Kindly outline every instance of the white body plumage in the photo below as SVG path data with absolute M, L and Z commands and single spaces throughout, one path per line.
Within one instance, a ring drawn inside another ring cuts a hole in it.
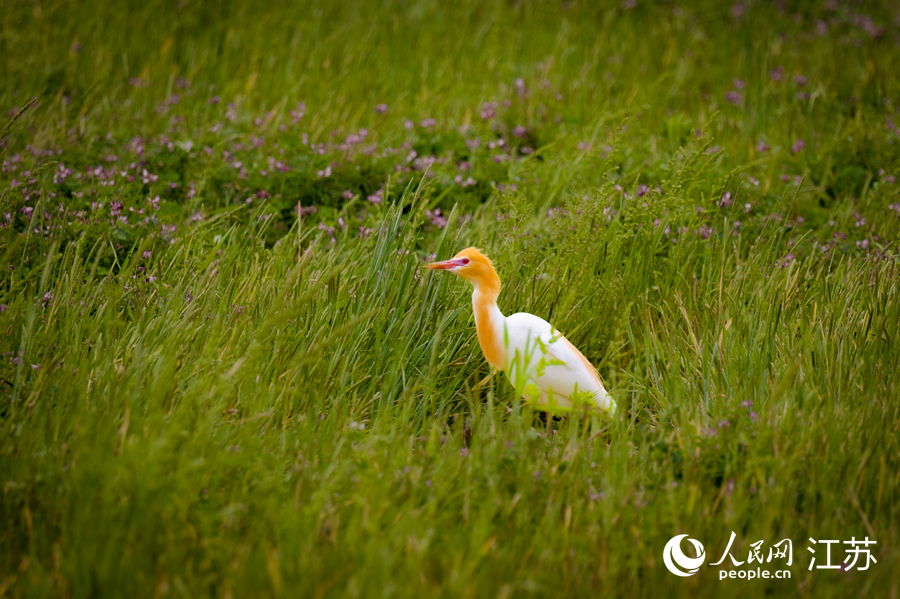
M 512 384 L 529 400 L 540 406 L 545 406 L 558 410 L 567 410 L 587 401 L 604 410 L 614 411 L 615 405 L 603 386 L 594 368 L 578 350 L 557 330 L 547 321 L 532 314 L 520 312 L 507 317 L 494 305 L 488 311 L 495 331 L 502 332 L 503 360 L 503 369 Z M 480 301 L 478 289 L 473 294 L 473 309 Z

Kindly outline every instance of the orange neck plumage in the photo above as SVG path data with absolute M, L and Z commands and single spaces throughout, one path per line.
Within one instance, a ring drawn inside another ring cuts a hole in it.
M 490 266 L 471 280 L 475 287 L 473 295 L 473 308 L 479 344 L 486 359 L 493 367 L 503 370 L 504 366 L 503 335 L 502 324 L 503 317 L 496 303 L 501 287 L 500 280 L 493 268 Z

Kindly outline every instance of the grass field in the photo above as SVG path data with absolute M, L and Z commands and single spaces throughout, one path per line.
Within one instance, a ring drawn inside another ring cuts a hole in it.
M 0 0 L 0 119 L 11 122 L 0 135 L 0 597 L 547 597 L 570 596 L 898 597 L 900 587 L 900 146 L 900 5 L 896 2 L 489 2 L 485 1 L 101 2 Z M 503 278 L 502 311 L 528 311 L 550 320 L 593 362 L 621 408 L 613 418 L 587 414 L 550 418 L 517 399 L 510 383 L 487 365 L 478 347 L 466 283 L 421 268 L 473 244 L 486 250 Z M 751 570 L 760 564 L 709 566 L 722 556 L 733 531 L 735 560 L 790 538 L 793 558 L 761 565 L 791 572 L 788 580 L 719 580 L 719 568 Z M 663 564 L 663 547 L 677 533 L 702 541 L 708 558 L 696 576 L 677 578 Z M 808 569 L 826 562 L 823 539 L 835 540 L 831 564 L 844 563 L 846 540 L 875 539 L 870 568 Z

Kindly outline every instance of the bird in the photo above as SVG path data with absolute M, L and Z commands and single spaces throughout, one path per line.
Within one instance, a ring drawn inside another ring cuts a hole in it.
M 581 352 L 547 321 L 537 316 L 522 312 L 505 317 L 496 303 L 501 289 L 501 281 L 490 259 L 478 248 L 470 247 L 460 251 L 452 259 L 426 264 L 425 269 L 447 271 L 463 278 L 473 285 L 472 303 L 479 346 L 487 362 L 495 368 L 505 372 L 512 384 L 525 400 L 531 402 L 539 409 L 550 412 L 565 412 L 582 409 L 585 404 L 591 409 L 613 414 L 617 404 L 606 391 L 594 366 Z

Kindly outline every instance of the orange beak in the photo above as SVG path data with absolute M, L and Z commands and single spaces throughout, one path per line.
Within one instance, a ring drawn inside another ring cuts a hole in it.
M 462 266 L 463 262 L 461 260 L 453 259 L 437 262 L 426 264 L 425 266 L 426 269 L 435 270 L 449 270 L 454 268 L 458 266 Z

